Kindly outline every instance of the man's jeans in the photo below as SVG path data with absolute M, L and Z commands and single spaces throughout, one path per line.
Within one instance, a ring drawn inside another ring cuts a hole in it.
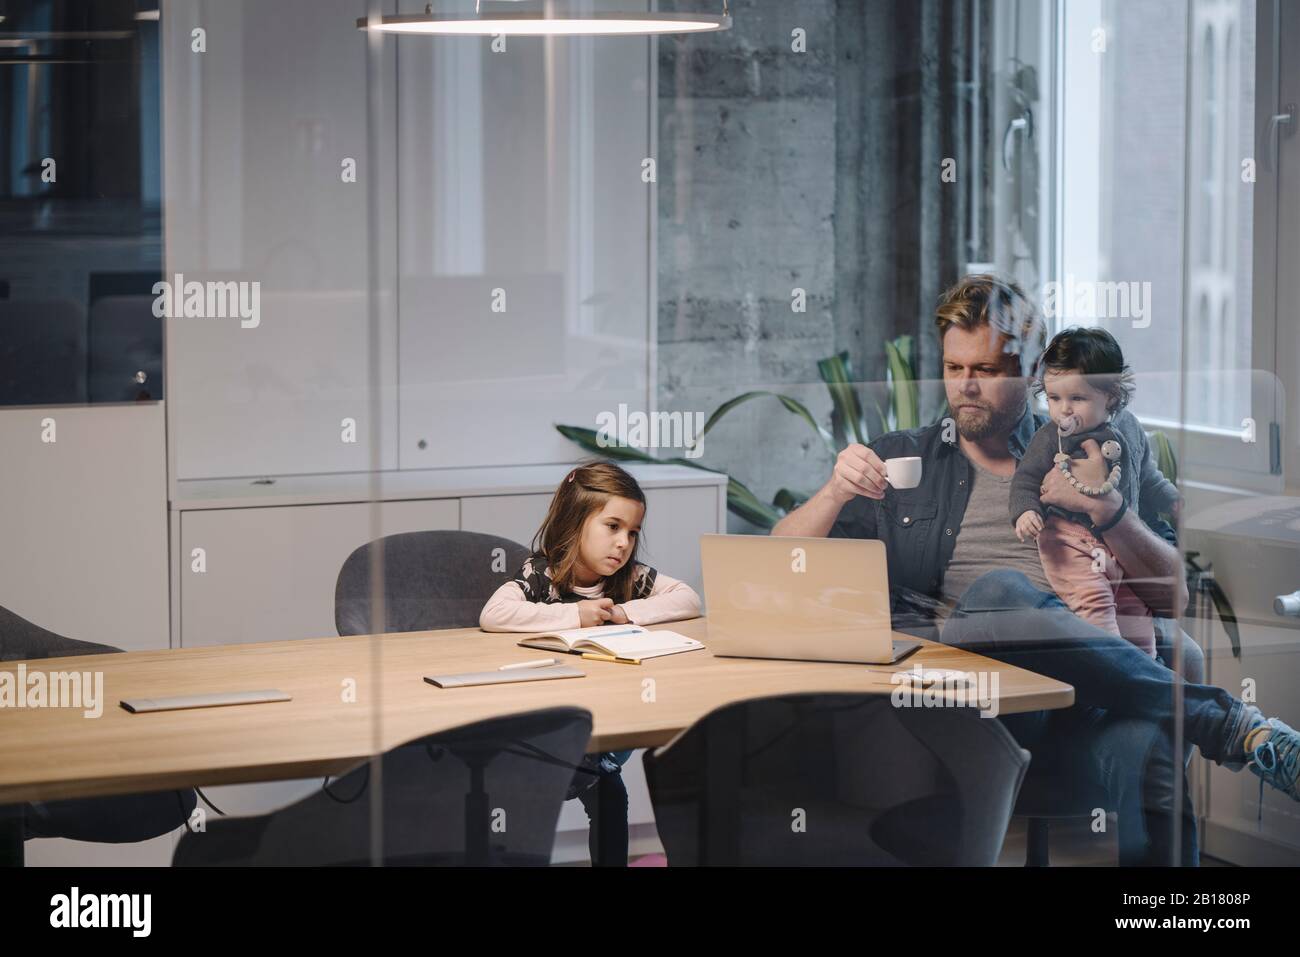
M 1180 762 L 1194 743 L 1206 758 L 1237 768 L 1242 767 L 1244 733 L 1260 721 L 1258 711 L 1232 698 L 1225 690 L 1183 679 L 1124 639 L 1093 627 L 1072 614 L 1056 595 L 1037 590 L 1022 573 L 1001 569 L 982 576 L 968 588 L 942 632 L 942 641 L 1069 683 L 1076 689 L 1076 704 L 1069 709 L 1007 716 L 1003 723 L 1034 756 L 1035 765 L 1060 775 L 1063 787 L 1100 786 L 1109 801 L 1105 810 L 1118 812 L 1121 864 L 1197 864 L 1195 820 L 1184 777 L 1174 762 L 1175 692 L 1181 693 L 1184 747 L 1178 748 Z M 1173 784 L 1181 776 L 1181 811 L 1177 838 L 1173 814 L 1178 795 Z M 1178 632 L 1181 655 L 1200 655 L 1193 642 Z M 1172 648 L 1166 643 L 1157 648 L 1165 661 L 1172 660 Z

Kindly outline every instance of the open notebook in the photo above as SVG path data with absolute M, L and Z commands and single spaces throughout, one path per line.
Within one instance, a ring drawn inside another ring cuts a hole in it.
M 628 659 L 644 659 L 704 649 L 704 645 L 696 640 L 672 631 L 658 630 L 651 631 L 636 625 L 605 625 L 592 627 L 553 632 L 523 639 L 518 643 L 522 646 L 575 654 L 590 652 Z

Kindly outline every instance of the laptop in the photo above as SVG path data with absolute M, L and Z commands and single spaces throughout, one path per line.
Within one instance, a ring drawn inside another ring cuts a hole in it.
M 883 664 L 893 664 L 920 647 L 922 642 L 896 637 L 891 628 L 887 565 L 884 543 L 872 540 L 705 534 L 700 537 L 708 635 L 706 645 L 715 656 Z

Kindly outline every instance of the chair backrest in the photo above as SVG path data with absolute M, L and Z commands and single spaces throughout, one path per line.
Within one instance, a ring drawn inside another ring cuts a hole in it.
M 658 830 L 671 865 L 992 865 L 997 858 L 1029 757 L 997 720 L 981 718 L 973 708 L 900 708 L 880 694 L 801 694 L 757 699 L 725 706 L 705 716 L 669 746 L 643 756 Z
M 20 660 L 123 652 L 120 648 L 68 638 L 44 629 L 0 605 L 0 661 Z
M 432 530 L 389 535 L 357 548 L 343 564 L 336 583 L 335 602 L 336 629 L 341 636 L 476 626 L 483 606 L 494 591 L 517 571 L 530 552 L 524 546 L 499 536 L 455 530 Z M 372 620 L 372 562 L 377 558 L 382 565 L 383 620 Z
M 368 763 L 295 804 L 261 817 L 208 819 L 205 831 L 183 833 L 172 860 L 175 866 L 261 865 L 318 866 L 372 864 L 372 850 L 378 850 L 380 863 L 398 865 L 547 865 L 550 859 L 559 814 L 568 786 L 591 738 L 590 712 L 566 706 L 495 718 L 410 741 L 382 755 L 379 781 L 373 781 Z M 376 801 L 380 811 L 380 847 L 371 843 L 371 809 Z
M 168 833 L 185 824 L 196 804 L 196 795 L 191 788 L 177 790 L 85 799 L 29 803 L 17 806 L 23 817 L 27 837 L 63 838 L 92 842 L 131 843 L 151 839 Z M 43 628 L 0 605 L 0 661 L 31 660 L 72 656 L 123 653 L 121 648 L 68 638 Z

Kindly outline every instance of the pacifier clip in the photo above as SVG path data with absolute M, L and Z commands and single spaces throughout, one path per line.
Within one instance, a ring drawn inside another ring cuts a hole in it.
M 1070 484 L 1079 491 L 1091 497 L 1105 496 L 1119 484 L 1122 472 L 1120 462 L 1122 448 L 1119 442 L 1111 438 L 1102 444 L 1101 449 L 1104 458 L 1114 463 L 1106 480 L 1098 488 L 1081 482 L 1072 473 L 1069 466 L 1070 456 L 1064 452 L 1062 438 L 1071 434 L 1078 428 L 1078 420 L 1076 416 L 1069 416 L 1058 425 L 1058 452 L 1054 457 L 1055 462 Z

